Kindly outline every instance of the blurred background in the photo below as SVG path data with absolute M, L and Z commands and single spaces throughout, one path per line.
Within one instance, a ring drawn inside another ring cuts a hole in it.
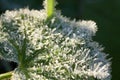
M 97 34 L 93 38 L 94 41 L 98 41 L 99 43 L 105 47 L 104 53 L 105 52 L 109 54 L 109 57 L 112 57 L 112 80 L 120 80 L 120 50 L 119 52 L 120 44 L 120 0 L 57 0 L 58 4 L 59 3 L 56 7 L 59 11 L 60 9 L 62 13 L 62 15 L 69 17 L 70 19 L 83 20 L 92 20 L 96 22 L 99 28 Z M 4 13 L 7 10 L 11 10 L 28 7 L 30 9 L 35 9 L 39 10 L 43 8 L 42 4 L 43 0 L 0 0 L 0 14 Z M 16 63 L 5 61 L 0 59 L 0 73 L 2 73 L 13 70 L 17 65 Z

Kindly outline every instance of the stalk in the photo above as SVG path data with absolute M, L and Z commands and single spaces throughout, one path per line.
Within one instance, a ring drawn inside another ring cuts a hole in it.
M 2 74 L 0 74 L 0 80 L 4 79 L 11 78 L 12 74 L 12 70 L 11 72 L 7 72 Z
M 47 14 L 49 19 L 53 14 L 54 10 L 54 4 L 55 0 L 47 0 Z

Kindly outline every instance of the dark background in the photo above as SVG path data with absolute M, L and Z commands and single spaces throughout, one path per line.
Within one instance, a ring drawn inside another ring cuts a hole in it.
M 70 19 L 85 20 L 92 20 L 96 22 L 98 26 L 99 29 L 95 37 L 92 38 L 96 41 L 97 41 L 105 47 L 104 53 L 105 52 L 109 54 L 109 57 L 112 57 L 112 80 L 120 80 L 120 50 L 119 52 L 120 46 L 120 0 L 57 0 L 58 4 L 59 3 L 56 7 L 57 9 L 61 10 L 62 14 L 63 15 L 72 18 Z M 0 0 L 0 14 L 4 13 L 7 10 L 11 10 L 16 9 L 23 8 L 27 7 L 31 9 L 37 9 L 39 10 L 43 8 L 42 4 L 43 0 Z M 16 64 L 12 62 L 8 62 L 6 61 L 0 60 L 0 73 L 1 73 L 12 70 L 13 69 L 17 66 Z

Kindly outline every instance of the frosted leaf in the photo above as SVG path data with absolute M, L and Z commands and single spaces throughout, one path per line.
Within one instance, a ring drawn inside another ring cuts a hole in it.
M 14 47 L 10 44 L 6 42 L 2 42 L 1 44 L 0 42 L 0 54 L 2 58 L 10 61 L 14 61 L 14 62 L 18 63 L 18 53 L 15 47 Z
M 0 57 L 4 59 L 18 63 L 18 67 L 14 70 L 13 75 L 11 80 L 89 80 L 93 78 L 93 77 L 102 80 L 110 80 L 111 78 L 110 72 L 111 73 L 110 67 L 111 63 L 108 59 L 106 59 L 107 55 L 101 51 L 104 49 L 96 42 L 92 41 L 92 36 L 94 36 L 97 30 L 96 22 L 92 21 L 84 21 L 86 20 L 78 21 L 72 20 L 74 21 L 72 21 L 67 18 L 62 16 L 61 14 L 56 11 L 50 21 L 47 20 L 46 8 L 44 9 L 39 11 L 35 10 L 23 9 L 10 11 L 6 11 L 0 18 Z
M 79 26 L 80 24 L 81 31 L 85 31 L 85 33 L 87 33 L 92 36 L 94 36 L 97 30 L 97 27 L 95 22 L 93 21 L 87 21 L 81 20 L 83 21 L 79 21 L 78 24 Z

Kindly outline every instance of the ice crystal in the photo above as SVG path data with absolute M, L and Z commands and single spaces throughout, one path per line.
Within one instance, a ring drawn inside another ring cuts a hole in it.
M 67 18 L 62 16 L 61 14 L 56 12 L 51 19 L 52 20 L 47 20 L 47 16 L 46 11 L 45 9 L 39 11 L 35 10 L 23 9 L 19 9 L 21 10 L 7 11 L 1 15 L 0 20 L 0 57 L 4 59 L 12 61 L 18 63 L 18 66 L 14 71 L 12 78 L 12 80 L 89 80 L 94 77 L 95 78 L 102 80 L 110 80 L 111 78 L 110 71 L 111 73 L 110 66 L 110 61 L 106 58 L 106 54 L 102 52 L 102 47 L 100 47 L 98 43 L 93 41 L 92 38 L 95 34 L 97 30 L 96 22 L 92 21 L 84 21 L 86 20 L 76 21 L 74 20 L 72 21 Z

